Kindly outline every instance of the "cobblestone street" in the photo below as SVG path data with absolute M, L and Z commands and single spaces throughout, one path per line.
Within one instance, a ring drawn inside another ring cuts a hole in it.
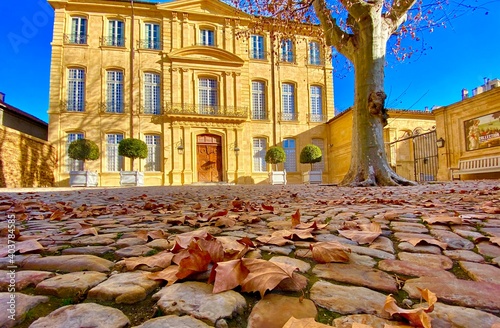
M 316 185 L 232 185 L 161 187 L 0 190 L 0 327 L 148 327 L 282 327 L 292 316 L 298 319 L 312 318 L 327 326 L 351 328 L 356 322 L 373 327 L 410 325 L 404 316 L 387 312 L 383 307 L 390 293 L 400 308 L 407 309 L 421 305 L 420 289 L 427 289 L 436 295 L 437 302 L 429 313 L 432 327 L 499 328 L 500 322 L 500 182 L 496 180 L 425 184 L 413 187 L 354 188 Z M 343 261 L 322 261 L 313 252 L 322 245 L 341 245 L 347 255 Z M 224 261 L 244 266 L 245 281 L 229 281 Z M 286 327 L 306 327 L 297 321 Z M 250 279 L 255 277 L 258 286 L 252 289 Z M 275 263 L 273 270 L 265 262 Z M 18 229 L 12 234 L 12 224 Z

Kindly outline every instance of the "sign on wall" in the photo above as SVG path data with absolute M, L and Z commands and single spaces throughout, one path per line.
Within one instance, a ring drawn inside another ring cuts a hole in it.
M 492 147 L 496 146 L 500 146 L 500 111 L 494 113 L 464 121 L 465 138 L 466 149 L 467 151 Z

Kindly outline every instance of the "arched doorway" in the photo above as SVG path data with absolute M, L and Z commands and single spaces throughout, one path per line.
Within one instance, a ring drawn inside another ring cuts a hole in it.
M 197 159 L 198 181 L 201 182 L 218 182 L 222 181 L 223 174 L 222 173 L 222 154 L 221 137 L 216 135 L 207 134 L 197 135 Z

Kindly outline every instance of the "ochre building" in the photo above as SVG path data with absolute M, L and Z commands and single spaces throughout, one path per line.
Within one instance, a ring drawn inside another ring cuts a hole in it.
M 179 0 L 155 4 L 137 1 L 101 0 L 48 0 L 55 12 L 52 52 L 49 121 L 49 140 L 56 149 L 60 162 L 55 174 L 58 185 L 68 185 L 69 171 L 82 169 L 82 163 L 68 158 L 67 147 L 71 141 L 85 137 L 98 143 L 101 153 L 99 160 L 85 163 L 85 169 L 99 172 L 99 186 L 119 186 L 119 170 L 138 170 L 145 172 L 145 185 L 174 185 L 209 182 L 247 183 L 266 183 L 271 165 L 264 162 L 265 152 L 270 146 L 281 145 L 287 153 L 287 161 L 279 167 L 288 171 L 288 183 L 301 183 L 301 172 L 309 170 L 309 165 L 299 164 L 300 149 L 311 142 L 325 150 L 328 142 L 326 121 L 334 117 L 333 80 L 329 49 L 318 39 L 300 35 L 292 39 L 284 38 L 271 28 L 257 32 L 251 32 L 253 18 L 217 0 Z M 133 169 L 131 161 L 118 155 L 117 147 L 120 140 L 132 137 L 142 139 L 148 144 L 149 153 L 147 159 L 137 160 Z M 328 159 L 326 155 L 324 161 L 315 165 L 324 171 L 324 181 L 328 180 Z

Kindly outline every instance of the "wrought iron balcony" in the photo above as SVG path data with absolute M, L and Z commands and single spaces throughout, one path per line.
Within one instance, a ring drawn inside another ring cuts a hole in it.
M 161 50 L 163 47 L 162 41 L 156 40 L 146 39 L 142 39 L 137 42 L 138 49 L 142 49 Z
M 285 113 L 281 112 L 279 116 L 281 119 L 281 121 L 296 121 L 298 116 L 297 113 Z
M 267 118 L 267 113 L 265 112 L 252 112 L 251 120 L 266 120 Z
M 126 104 L 121 102 L 101 102 L 99 105 L 100 111 L 101 113 L 118 114 L 123 114 L 127 112 L 128 112 Z
M 160 115 L 164 113 L 165 111 L 163 107 L 159 106 L 154 106 L 140 105 L 140 114 L 153 115 Z
M 64 43 L 67 44 L 75 44 L 86 45 L 87 43 L 87 35 L 77 34 L 64 34 Z
M 308 115 L 308 120 L 309 122 L 320 123 L 325 121 L 326 119 L 326 117 L 322 114 L 309 114 L 308 112 L 307 117 Z
M 60 110 L 61 112 L 65 111 L 70 112 L 84 112 L 86 107 L 87 103 L 86 101 L 69 101 L 65 100 L 60 102 Z
M 121 47 L 124 47 L 125 45 L 125 39 L 124 37 L 110 36 L 105 36 L 100 38 L 101 42 L 101 46 Z
M 165 113 L 167 115 L 171 114 L 180 115 L 199 115 L 208 116 L 227 117 L 248 118 L 248 107 L 243 107 L 225 106 L 225 107 L 196 104 L 169 103 L 166 104 Z

